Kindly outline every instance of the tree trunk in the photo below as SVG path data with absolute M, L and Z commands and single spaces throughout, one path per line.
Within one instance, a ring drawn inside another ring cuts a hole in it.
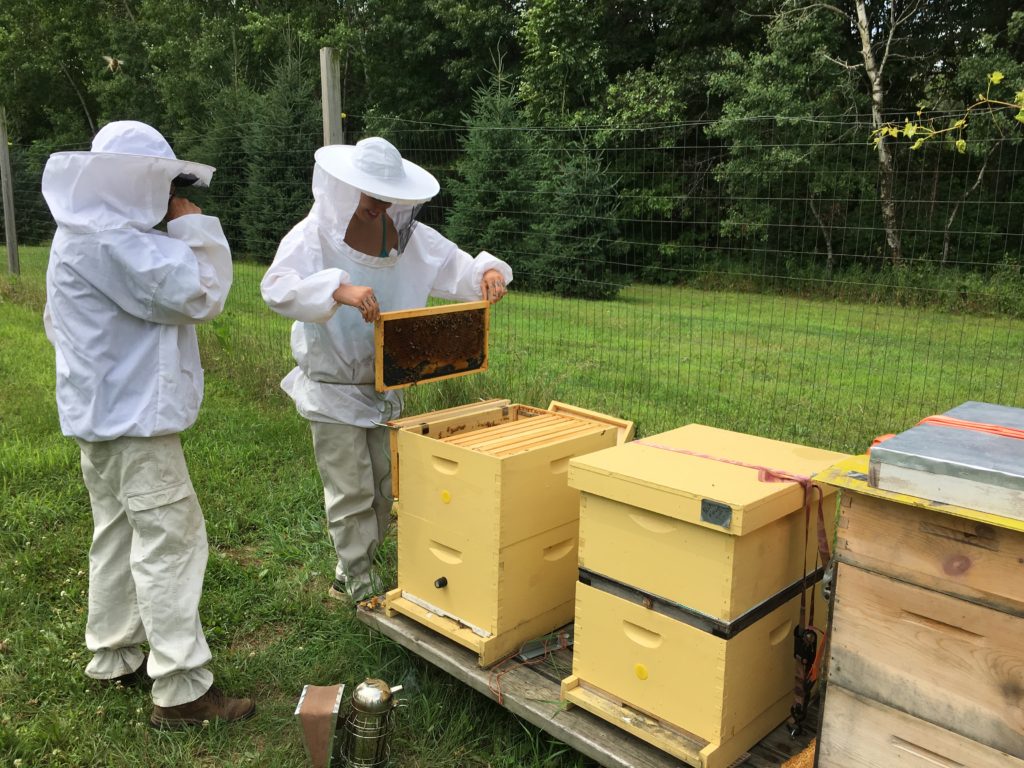
M 941 264 L 946 265 L 951 244 L 951 228 L 957 216 L 962 205 L 981 183 L 987 167 L 988 160 L 994 150 L 994 146 L 987 154 L 972 186 L 965 191 L 954 207 L 945 224 L 943 235 L 943 243 L 941 260 Z
M 898 226 L 894 193 L 894 167 L 887 137 L 882 137 L 877 145 L 880 178 L 879 191 L 886 242 L 891 263 L 896 264 L 902 261 L 901 240 Z M 877 62 L 872 48 L 871 34 L 864 0 L 854 0 L 857 17 L 857 25 L 861 42 L 861 51 L 865 66 L 865 72 L 870 86 L 872 110 L 872 123 L 876 130 L 883 125 L 885 96 L 882 79 L 882 67 Z M 895 32 L 891 29 L 890 36 Z
M 94 121 L 90 112 L 86 101 L 82 93 L 64 62 L 60 61 L 60 68 L 74 91 L 79 100 L 85 117 L 90 127 L 91 135 L 95 135 L 97 131 Z
M 827 254 L 826 267 L 826 275 L 831 276 L 834 268 L 834 254 L 831 235 L 831 217 L 827 226 L 817 207 L 812 196 L 808 201 L 812 212 L 816 219 L 825 242 Z

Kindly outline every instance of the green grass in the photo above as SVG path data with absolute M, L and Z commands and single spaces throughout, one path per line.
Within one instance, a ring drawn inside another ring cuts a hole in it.
M 292 364 L 287 350 L 288 322 L 266 311 L 257 293 L 262 267 L 239 263 L 228 311 L 201 331 L 208 390 L 198 423 L 184 435 L 185 451 L 205 514 L 212 549 L 201 611 L 214 656 L 213 671 L 225 688 L 257 696 L 260 713 L 248 723 L 185 734 L 159 734 L 145 726 L 150 706 L 146 692 L 101 690 L 82 675 L 87 656 L 83 641 L 91 519 L 74 443 L 60 434 L 53 397 L 53 357 L 41 325 L 46 249 L 22 249 L 22 277 L 0 276 L 0 377 L 0 690 L 0 765 L 47 766 L 303 766 L 306 760 L 293 712 L 302 684 L 356 683 L 368 674 L 406 685 L 407 708 L 401 709 L 393 749 L 397 766 L 588 766 L 593 764 L 357 622 L 324 595 L 334 567 L 307 427 L 276 384 Z M 824 447 L 861 452 L 875 434 L 897 430 L 969 398 L 1020 406 L 1024 333 L 1016 320 L 867 304 L 635 285 L 614 302 L 585 302 L 514 293 L 492 312 L 489 371 L 411 391 L 409 413 L 498 396 L 538 406 L 557 399 L 631 418 L 646 435 L 693 421 Z M 394 542 L 387 543 L 383 573 L 393 580 Z

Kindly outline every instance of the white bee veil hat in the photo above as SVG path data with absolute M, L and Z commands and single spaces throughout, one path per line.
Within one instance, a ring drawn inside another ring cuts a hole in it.
M 165 138 L 155 129 L 147 124 L 138 121 L 125 120 L 109 123 L 98 131 L 93 140 L 91 147 L 91 154 L 124 155 L 154 159 L 161 165 L 165 165 L 172 177 L 185 177 L 185 183 L 208 187 L 215 169 L 208 165 L 178 159 Z
M 198 185 L 208 187 L 215 169 L 211 166 L 178 159 L 164 137 L 154 128 L 144 123 L 129 120 L 113 122 L 103 127 L 94 137 L 90 151 L 56 152 L 48 158 L 42 177 L 42 191 L 53 216 L 60 226 L 75 232 L 94 232 L 113 229 L 134 228 L 146 231 L 158 225 L 167 215 L 170 186 Z
M 418 165 L 402 158 L 397 149 L 382 137 L 369 137 L 353 145 L 331 145 L 320 148 L 315 154 L 315 161 L 331 176 L 379 200 L 400 204 L 413 205 L 426 202 L 436 196 L 440 188 L 439 183 L 433 175 Z

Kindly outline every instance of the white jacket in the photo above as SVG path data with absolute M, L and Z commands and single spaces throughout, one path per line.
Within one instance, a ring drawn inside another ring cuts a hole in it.
M 293 399 L 300 414 L 307 419 L 371 427 L 398 416 L 403 402 L 397 390 L 377 394 L 374 387 L 374 325 L 364 321 L 358 309 L 336 303 L 331 294 L 342 283 L 373 287 L 381 312 L 424 307 L 429 296 L 466 301 L 482 299 L 480 283 L 485 271 L 496 268 L 508 283 L 512 280 L 512 269 L 503 261 L 484 251 L 474 258 L 428 226 L 416 223 L 404 251 L 394 250 L 386 257 L 364 255 L 344 243 L 345 231 L 358 202 L 359 190 L 329 175 L 317 163 L 313 177 L 314 204 L 308 216 L 286 235 L 260 285 L 263 298 L 274 311 L 296 320 L 291 331 L 291 350 L 297 365 L 281 382 L 282 389 Z M 413 215 L 411 207 L 395 204 L 387 212 L 401 233 Z
M 50 156 L 44 171 L 41 189 L 58 227 L 53 241 L 47 275 L 46 333 L 56 350 L 56 394 L 62 433 L 89 441 L 104 441 L 124 436 L 157 436 L 180 432 L 195 422 L 203 394 L 203 378 L 194 323 L 210 320 L 222 311 L 232 280 L 230 251 L 218 219 L 193 213 L 168 222 L 167 235 L 153 229 L 166 215 L 170 182 L 182 167 L 162 158 L 67 151 Z

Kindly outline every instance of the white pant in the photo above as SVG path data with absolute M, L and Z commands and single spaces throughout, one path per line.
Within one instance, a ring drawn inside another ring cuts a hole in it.
M 202 696 L 212 684 L 213 675 L 204 667 L 212 658 L 197 614 L 209 548 L 202 513 L 190 480 L 178 435 L 151 438 L 125 437 L 106 442 L 92 443 L 80 440 L 82 473 L 90 495 L 95 530 L 90 551 L 89 609 L 85 642 L 94 655 L 85 672 L 94 679 L 111 679 L 138 669 L 144 656 L 139 644 L 148 640 L 150 648 L 147 672 L 153 680 L 152 696 L 155 704 L 166 707 L 190 702 Z
M 391 494 L 390 454 L 388 431 L 386 427 L 366 428 L 335 423 L 310 421 L 314 450 L 324 492 L 328 529 L 337 554 L 336 578 L 346 582 L 348 593 L 357 600 L 368 597 L 376 591 L 370 575 L 377 546 L 387 533 L 393 501 Z

